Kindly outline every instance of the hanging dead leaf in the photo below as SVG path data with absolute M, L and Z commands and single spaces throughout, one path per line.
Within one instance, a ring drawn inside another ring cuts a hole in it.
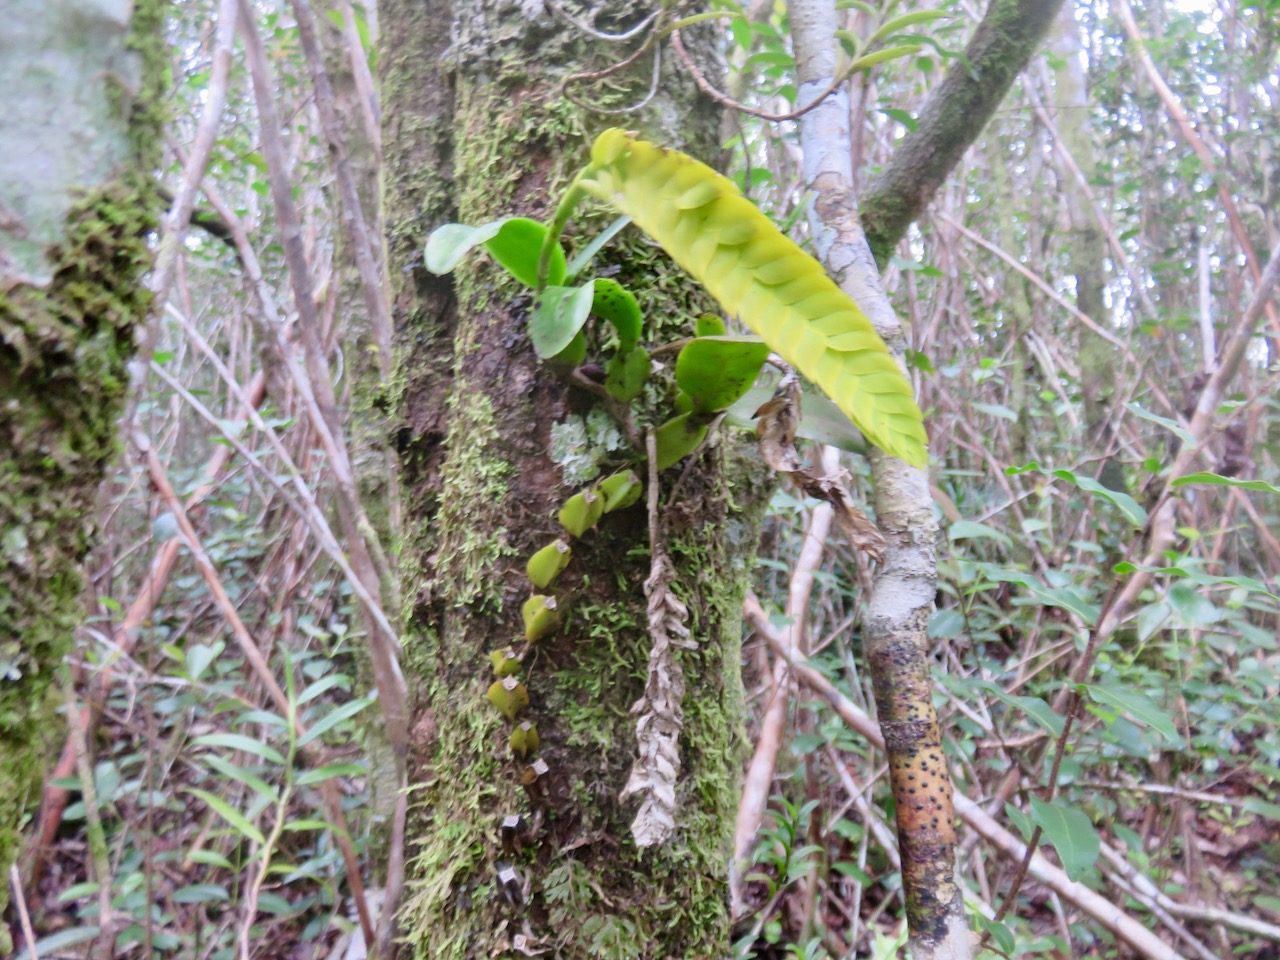
M 799 382 L 794 373 L 790 371 L 781 381 L 773 397 L 759 408 L 753 416 L 758 421 L 756 430 L 761 454 L 767 465 L 780 472 L 791 473 L 801 468 L 802 461 L 794 445 L 795 438 L 801 415 Z
M 828 476 L 815 476 L 803 470 L 791 472 L 791 478 L 807 495 L 826 501 L 834 508 L 836 519 L 853 545 L 878 561 L 884 561 L 885 540 L 875 523 L 854 504 L 848 491 L 843 472 Z

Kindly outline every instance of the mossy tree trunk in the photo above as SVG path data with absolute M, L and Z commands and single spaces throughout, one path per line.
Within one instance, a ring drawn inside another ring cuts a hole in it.
M 643 692 L 649 648 L 642 584 L 649 572 L 644 509 L 616 512 L 574 546 L 573 562 L 555 591 L 571 604 L 567 627 L 526 660 L 525 678 L 549 773 L 528 793 L 506 745 L 508 726 L 484 697 L 493 676 L 487 654 L 520 636 L 520 605 L 530 593 L 524 559 L 557 536 L 556 508 L 589 478 L 580 468 L 595 455 L 620 464 L 629 452 L 608 449 L 593 397 L 567 387 L 537 361 L 524 329 L 532 298 L 483 256 L 470 257 L 447 282 L 422 271 L 421 247 L 431 229 L 450 220 L 474 224 L 516 213 L 546 219 L 571 174 L 585 162 L 588 140 L 612 119 L 584 112 L 560 95 L 559 80 L 576 71 L 597 69 L 631 52 L 587 37 L 537 3 L 458 1 L 452 6 L 393 0 L 380 8 L 389 233 L 400 356 L 396 383 L 403 490 L 406 673 L 416 692 L 409 889 L 400 928 L 416 955 L 436 959 L 508 955 L 520 936 L 562 958 L 721 957 L 730 941 L 726 872 L 744 743 L 739 654 L 740 608 L 762 497 L 735 444 L 727 441 L 700 454 L 672 500 L 676 469 L 663 479 L 664 513 L 672 522 L 677 592 L 688 605 L 697 651 L 681 651 L 686 686 L 677 832 L 668 845 L 639 850 L 628 833 L 635 806 L 618 802 L 635 753 L 634 704 Z M 651 343 L 688 335 L 692 315 L 704 307 L 691 283 L 651 247 L 624 234 L 593 265 L 632 287 L 641 302 Z M 714 156 L 718 114 L 680 77 L 665 74 L 653 103 L 624 121 L 651 137 L 703 157 Z M 605 86 L 579 85 L 577 93 L 615 107 L 644 95 L 649 67 L 645 64 Z M 640 5 L 601 4 L 578 15 L 601 30 L 622 30 L 648 14 Z M 498 826 L 504 816 L 523 813 L 533 826 L 518 847 L 504 846 Z M 496 872 L 504 860 L 519 876 L 504 894 Z M 568 425 L 584 429 L 578 444 L 556 445 Z
M 19 844 L 18 824 L 39 793 L 39 778 L 59 696 L 50 686 L 82 616 L 80 562 L 89 545 L 96 490 L 114 452 L 135 327 L 146 319 L 151 299 L 142 279 L 152 260 L 147 240 L 158 222 L 153 174 L 159 163 L 160 126 L 157 105 L 167 60 L 162 36 L 164 4 L 156 0 L 124 5 L 52 0 L 42 4 L 22 4 L 8 10 L 0 44 L 0 83 L 6 91 L 6 119 L 0 139 L 0 870 L 6 878 Z M 0 954 L 9 954 L 4 928 L 0 927 Z M 0 907 L 7 901 L 9 884 L 0 884 Z

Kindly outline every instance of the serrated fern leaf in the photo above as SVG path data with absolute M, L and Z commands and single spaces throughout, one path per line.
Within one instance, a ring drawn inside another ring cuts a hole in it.
M 627 215 L 711 292 L 729 314 L 736 315 L 782 357 L 823 390 L 875 445 L 915 466 L 925 466 L 927 438 L 911 386 L 865 314 L 827 275 L 819 263 L 786 237 L 729 180 L 685 154 L 636 139 L 621 129 L 602 132 L 593 145 L 591 164 L 578 181 L 582 189 Z

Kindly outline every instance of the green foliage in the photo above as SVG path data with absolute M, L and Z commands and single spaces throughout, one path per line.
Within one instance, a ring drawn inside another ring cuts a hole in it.
M 661 243 L 671 256 L 714 295 L 728 313 L 741 319 L 787 360 L 821 387 L 875 444 L 919 467 L 925 463 L 926 438 L 910 385 L 863 313 L 827 276 L 820 265 L 789 240 L 725 178 L 689 157 L 630 137 L 624 130 L 613 129 L 600 134 L 592 148 L 592 162 L 576 183 L 577 188 L 615 206 Z M 572 204 L 572 189 L 564 206 Z

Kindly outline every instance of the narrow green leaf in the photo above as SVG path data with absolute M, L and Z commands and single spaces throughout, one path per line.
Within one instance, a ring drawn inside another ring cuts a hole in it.
M 1139 724 L 1152 728 L 1174 744 L 1180 742 L 1178 731 L 1170 715 L 1156 704 L 1150 697 L 1138 691 L 1116 686 L 1091 685 L 1086 688 L 1094 702 L 1120 711 Z
M 794 65 L 794 57 L 790 54 L 783 51 L 760 51 L 750 55 L 744 62 L 744 67 L 764 66 L 769 67 L 790 67 Z
M 245 784 L 272 803 L 278 802 L 279 796 L 277 789 L 255 774 L 216 755 L 208 755 L 201 758 L 204 764 L 226 777 Z
M 201 799 L 216 813 L 240 834 L 260 845 L 265 845 L 265 839 L 262 833 L 244 815 L 221 798 L 207 791 L 189 787 L 187 791 Z
M 324 780 L 336 777 L 361 777 L 367 774 L 367 768 L 363 765 L 355 763 L 337 763 L 305 771 L 296 776 L 294 782 L 300 785 L 308 785 L 320 782 Z
M 201 735 L 192 741 L 194 745 L 203 746 L 223 747 L 252 754 L 277 765 L 284 765 L 286 761 L 283 755 L 270 745 L 242 734 L 223 733 Z
M 875 65 L 888 61 L 911 55 L 919 51 L 922 46 L 917 45 L 904 45 L 885 48 L 860 57 L 851 64 L 849 68 L 850 72 L 864 71 Z
M 536 296 L 529 320 L 529 335 L 538 357 L 543 360 L 555 356 L 567 348 L 585 324 L 590 315 L 594 296 L 594 284 L 589 282 L 581 287 L 548 286 Z
M 948 18 L 947 14 L 938 10 L 923 10 L 905 14 L 893 19 L 881 25 L 868 41 L 868 46 L 874 45 L 881 40 L 896 33 L 906 30 L 918 24 Z
M 74 884 L 68 887 L 59 894 L 56 902 L 65 903 L 84 897 L 94 896 L 98 891 L 100 885 L 94 881 L 90 881 Z
M 349 719 L 374 702 L 374 697 L 364 697 L 347 703 L 329 712 L 313 724 L 304 736 L 299 739 L 298 744 L 299 749 L 316 739 L 337 725 Z
M 1005 469 L 1006 476 L 1015 476 L 1034 471 L 1039 471 L 1041 468 L 1037 461 L 1032 461 L 1020 466 L 1010 466 Z
M 947 531 L 949 540 L 985 538 L 993 539 L 1007 547 L 1012 547 L 1012 541 L 1006 534 L 990 526 L 977 522 L 962 519 L 951 524 Z
M 899 108 L 887 107 L 877 111 L 900 124 L 909 132 L 914 132 L 918 127 L 918 121 L 907 111 Z M 927 372 L 933 372 L 928 367 L 922 364 L 916 364 Z M 916 353 L 917 358 L 924 355 Z
M 1090 626 L 1096 621 L 1099 611 L 1097 606 L 1088 602 L 1073 587 L 1051 588 L 1045 586 L 1030 574 L 1007 569 L 994 564 L 977 564 L 988 579 L 1000 582 L 1010 582 L 1022 585 L 1041 601 L 1047 605 L 1059 607 L 1070 611 Z
M 1253 578 L 1241 575 L 1222 577 L 1208 575 L 1196 570 L 1188 570 L 1177 566 L 1153 567 L 1136 564 L 1129 561 L 1123 561 L 1114 565 L 1113 570 L 1118 573 L 1126 573 L 1141 572 L 1153 574 L 1181 576 L 1203 586 L 1227 585 L 1236 586 L 1249 591 L 1258 593 L 1280 602 L 1280 597 L 1269 590 L 1267 584 Z
M 237 715 L 234 722 L 237 727 L 249 724 L 259 724 L 282 729 L 287 729 L 288 725 L 287 721 L 279 715 L 265 710 L 256 709 L 245 711 Z
M 832 865 L 833 870 L 851 878 L 864 886 L 871 886 L 875 882 L 873 877 L 854 863 L 847 861 L 840 861 Z
M 631 221 L 630 216 L 624 215 L 614 220 L 605 230 L 598 234 L 569 262 L 566 269 L 565 280 L 571 280 L 581 273 L 599 251 Z
M 1095 863 L 1100 851 L 1100 839 L 1090 820 L 1082 812 L 1059 801 L 1049 802 L 1032 795 L 1030 799 L 1032 819 L 1042 830 L 1057 852 L 1064 869 L 1072 880 L 1079 880 Z
M 192 862 L 231 870 L 235 869 L 232 863 L 225 857 L 215 851 L 207 849 L 199 849 L 188 852 L 187 856 Z
M 1247 812 L 1270 819 L 1280 821 L 1280 805 L 1266 801 L 1255 796 L 1246 799 L 1242 805 L 1242 809 Z
M 258 906 L 262 912 L 280 916 L 286 916 L 295 912 L 295 907 L 290 901 L 278 894 L 263 891 L 259 895 Z
M 996 404 L 976 403 L 969 404 L 972 408 L 981 412 L 1013 422 L 1017 422 L 1018 418 L 1018 414 L 1008 406 Z
M 330 825 L 326 821 L 315 819 L 302 819 L 300 820 L 292 820 L 285 824 L 284 830 L 293 832 L 316 830 L 321 831 L 330 829 Z
M 988 693 L 997 699 L 1024 712 L 1039 726 L 1052 735 L 1057 736 L 1061 734 L 1065 722 L 1064 718 L 1054 712 L 1042 698 L 1009 694 L 997 684 L 991 681 L 977 681 L 973 686 Z
M 338 673 L 324 676 L 304 689 L 297 699 L 297 704 L 300 706 L 314 699 L 323 693 L 335 687 L 349 688 L 350 678 L 344 674 Z
M 1121 510 L 1134 526 L 1140 527 L 1147 522 L 1147 511 L 1128 494 L 1120 491 L 1111 490 L 1093 478 L 1078 475 L 1066 469 L 1052 470 L 1053 476 L 1072 482 L 1081 489 L 1099 496 L 1116 506 Z
M 1185 443 L 1193 444 L 1196 442 L 1194 436 L 1180 424 L 1172 419 L 1157 415 L 1143 408 L 1135 402 L 1126 403 L 1126 408 L 1140 418 L 1157 424 L 1172 432 Z
M 33 957 L 48 958 L 57 955 L 71 947 L 86 943 L 96 938 L 100 930 L 99 926 L 78 926 L 63 930 L 38 940 L 18 954 L 13 960 L 29 960 Z
M 1172 482 L 1173 487 L 1179 487 L 1194 484 L 1229 486 L 1256 491 L 1280 494 L 1280 488 L 1260 480 L 1245 480 L 1226 477 L 1211 473 L 1201 472 L 1176 478 Z
M 230 901 L 230 895 L 226 888 L 217 884 L 194 884 L 182 887 L 174 891 L 171 896 L 173 902 L 183 904 L 194 904 L 218 901 Z

